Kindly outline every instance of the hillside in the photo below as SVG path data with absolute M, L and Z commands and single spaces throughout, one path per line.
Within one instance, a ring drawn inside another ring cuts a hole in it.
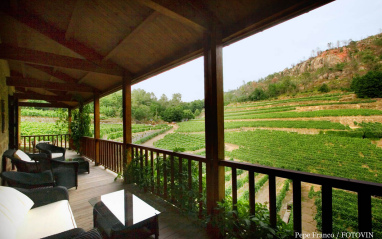
M 371 70 L 378 71 L 382 70 L 382 33 L 377 35 L 369 37 L 359 41 L 343 41 L 347 44 L 341 47 L 338 41 L 338 47 L 331 47 L 335 44 L 328 43 L 329 50 L 321 51 L 312 51 L 316 56 L 310 58 L 280 72 L 274 73 L 256 81 L 249 82 L 234 90 L 225 93 L 225 103 L 238 102 L 261 100 L 282 96 L 282 95 L 293 96 L 300 93 L 312 92 L 317 91 L 324 83 L 328 86 L 330 90 L 340 90 L 345 91 L 349 90 L 351 81 L 356 76 L 365 74 Z

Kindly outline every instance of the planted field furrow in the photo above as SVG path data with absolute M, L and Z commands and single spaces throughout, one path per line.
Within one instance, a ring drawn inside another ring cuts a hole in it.
M 350 128 L 340 123 L 336 123 L 328 121 L 316 121 L 312 120 L 304 121 L 294 121 L 272 120 L 270 121 L 233 121 L 224 123 L 224 129 L 233 129 L 245 127 L 260 127 L 283 128 L 292 128 L 315 129 L 330 129 L 343 130 Z M 179 123 L 180 128 L 176 131 L 180 133 L 203 132 L 205 129 L 205 122 L 189 121 L 191 122 L 187 122 Z
M 181 148 L 185 150 L 186 151 L 193 151 L 204 148 L 205 146 L 205 138 L 204 134 L 186 134 L 172 133 L 167 135 L 162 139 L 154 143 L 155 147 L 172 150 L 177 148 Z
M 225 114 L 224 114 L 226 117 L 231 116 L 247 115 L 254 114 L 267 113 L 276 112 L 291 111 L 296 109 L 296 107 L 285 106 L 281 106 L 281 107 L 262 108 L 261 109 L 249 110 L 241 111 L 229 112 L 225 112 Z
M 339 100 L 342 94 L 337 93 L 335 94 L 329 94 L 317 96 L 312 96 L 306 97 L 296 98 L 281 100 L 268 101 L 264 101 L 257 103 L 244 104 L 237 106 L 226 106 L 225 109 L 238 108 L 255 107 L 259 106 L 272 105 L 284 103 L 295 102 L 309 101 L 328 100 L 328 101 L 331 100 L 335 101 Z
M 333 233 L 335 234 L 345 232 L 358 232 L 358 201 L 357 194 L 349 192 L 342 190 L 333 189 Z M 372 218 L 374 237 L 377 238 L 382 238 L 382 200 L 379 198 L 372 197 Z M 317 207 L 317 213 L 315 218 L 317 222 L 317 226 L 320 231 L 322 228 L 322 223 L 321 219 L 322 211 L 322 207 L 321 192 L 316 193 L 316 198 L 315 203 Z
M 229 116 L 224 118 L 225 120 L 242 119 L 255 119 L 276 118 L 289 118 L 312 117 L 317 117 L 334 116 L 338 117 L 339 116 L 363 116 L 378 115 L 382 115 L 382 111 L 373 109 L 341 109 L 337 110 L 322 110 L 302 112 L 282 112 L 272 113 L 254 114 L 238 116 Z
M 227 156 L 239 159 L 243 161 L 264 165 L 276 167 L 342 177 L 375 182 L 382 182 L 382 178 L 377 175 L 382 168 L 381 157 L 382 159 L 382 149 L 378 148 L 367 139 L 363 139 L 342 137 L 329 137 L 325 135 L 303 135 L 279 131 L 255 130 L 256 131 L 233 132 L 226 132 L 224 141 L 242 146 L 238 149 L 231 152 L 226 152 Z M 333 167 L 337 168 L 333 172 Z

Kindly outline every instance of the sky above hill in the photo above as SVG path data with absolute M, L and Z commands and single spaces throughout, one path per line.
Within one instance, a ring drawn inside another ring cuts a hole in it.
M 350 39 L 356 41 L 382 32 L 382 0 L 338 0 L 322 7 L 266 30 L 223 48 L 223 70 L 224 92 L 236 89 L 245 82 L 256 81 L 270 74 L 281 71 L 309 58 L 319 50 L 326 50 L 330 42 L 336 47 L 338 41 L 341 46 Z M 204 99 L 204 82 L 203 57 L 199 58 L 137 84 L 132 87 L 133 90 L 140 88 L 148 92 L 153 92 L 159 100 L 163 93 L 171 100 L 173 93 L 181 93 L 183 102 L 188 102 L 199 99 Z

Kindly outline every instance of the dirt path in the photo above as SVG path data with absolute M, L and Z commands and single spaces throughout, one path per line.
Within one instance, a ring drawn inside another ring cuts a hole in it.
M 177 129 L 180 127 L 176 124 L 172 124 L 173 128 L 169 130 L 164 133 L 157 136 L 149 140 L 142 144 L 143 146 L 152 147 L 154 146 L 153 143 L 159 140 L 164 138 L 165 136 L 166 135 L 172 133 Z

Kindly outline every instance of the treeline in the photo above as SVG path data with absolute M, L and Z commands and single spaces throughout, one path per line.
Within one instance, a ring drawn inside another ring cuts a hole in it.
M 134 89 L 131 96 L 132 102 L 132 116 L 134 120 L 139 122 L 146 121 L 157 121 L 161 119 L 168 122 L 178 121 L 178 122 L 184 119 L 192 119 L 199 115 L 204 107 L 204 100 L 197 100 L 190 102 L 182 102 L 181 95 L 180 93 L 173 94 L 170 100 L 164 93 L 158 100 L 154 93 L 146 91 L 142 89 Z M 100 99 L 100 113 L 108 117 L 122 117 L 122 92 L 120 91 Z
M 197 100 L 190 102 L 182 102 L 181 95 L 180 93 L 173 94 L 170 100 L 164 93 L 158 100 L 154 93 L 148 92 L 142 89 L 136 89 L 132 91 L 132 117 L 134 121 L 139 122 L 163 120 L 169 122 L 193 119 L 197 116 L 199 116 L 204 106 L 204 100 Z M 117 92 L 100 99 L 100 109 L 101 119 L 104 119 L 114 117 L 118 117 L 122 118 L 122 91 Z M 58 109 L 52 109 L 36 107 L 23 107 L 21 112 L 23 116 L 57 117 L 61 116 Z M 86 108 L 93 114 L 93 103 L 89 103 Z M 67 115 L 66 109 L 63 110 Z M 33 102 L 41 102 L 39 101 L 30 101 Z

